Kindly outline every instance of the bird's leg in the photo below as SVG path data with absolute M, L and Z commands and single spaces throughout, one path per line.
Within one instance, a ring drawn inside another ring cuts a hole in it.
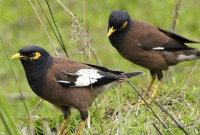
M 150 91 L 153 84 L 156 78 L 156 73 L 155 73 L 151 71 L 152 79 L 149 84 L 146 91 L 149 92 Z M 144 104 L 144 102 L 141 98 L 139 101 L 139 104 Z M 144 92 L 142 96 L 145 97 L 146 97 L 146 94 Z
M 160 87 L 161 82 L 162 84 L 162 79 L 158 81 L 158 85 L 157 85 L 155 90 L 153 92 L 150 99 L 149 99 L 148 103 L 151 104 L 153 100 L 151 100 L 155 97 L 159 87 Z
M 70 135 L 68 133 L 68 129 L 65 129 L 62 135 Z
M 155 97 L 159 87 L 161 86 L 159 85 L 163 82 L 162 81 L 163 76 L 162 71 L 157 71 L 156 73 L 158 77 L 158 85 L 157 85 L 155 90 L 153 92 L 150 99 L 149 99 L 148 103 L 151 104 L 153 100 L 151 100 Z
M 149 84 L 146 91 L 149 92 L 150 91 L 153 84 L 156 78 L 156 74 L 152 74 L 152 79 Z
M 70 119 L 70 117 L 68 117 L 60 127 L 58 132 L 57 135 L 62 135 L 66 126 Z
M 86 125 L 87 119 L 83 120 L 85 121 L 81 121 L 80 126 L 79 124 L 78 131 L 77 130 L 76 135 L 80 135 L 81 132 L 84 126 Z

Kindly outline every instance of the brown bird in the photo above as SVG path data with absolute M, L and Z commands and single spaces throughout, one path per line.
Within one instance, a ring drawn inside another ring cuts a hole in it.
M 114 85 L 118 84 L 124 80 L 124 78 L 130 78 L 144 73 L 139 72 L 130 73 L 126 73 L 119 71 L 112 71 L 106 68 L 94 65 L 89 64 L 85 64 L 66 58 L 55 58 L 51 56 L 42 48 L 38 46 L 26 46 L 20 50 L 17 54 L 13 55 L 12 58 L 19 59 L 21 62 L 24 68 L 28 82 L 33 92 L 43 99 L 51 103 L 61 110 L 66 120 L 61 126 L 58 135 L 62 134 L 66 125 L 70 119 L 70 113 L 71 115 L 70 107 L 74 107 L 80 111 L 82 121 L 78 128 L 77 134 L 79 135 L 86 122 L 88 115 L 88 110 L 92 103 L 95 98 L 100 94 L 104 92 L 108 89 Z
M 152 94 L 152 98 L 154 98 L 163 78 L 162 70 L 167 70 L 169 66 L 175 65 L 183 61 L 192 60 L 200 57 L 200 51 L 194 48 L 185 45 L 184 43 L 200 43 L 200 42 L 193 41 L 172 32 L 164 30 L 146 22 L 137 20 L 132 20 L 127 12 L 120 10 L 115 10 L 109 15 L 108 30 L 108 37 L 111 43 L 124 58 L 132 62 L 145 68 L 149 69 L 152 76 L 152 79 L 147 88 L 147 91 L 150 91 L 157 74 L 158 80 L 158 84 L 156 88 Z M 148 102 L 150 103 L 153 101 L 151 100 Z

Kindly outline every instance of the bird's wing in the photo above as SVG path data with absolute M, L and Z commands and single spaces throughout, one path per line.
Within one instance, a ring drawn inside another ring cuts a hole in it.
M 87 68 L 83 69 L 84 68 L 77 70 L 78 71 L 71 73 L 73 72 L 68 72 L 64 71 L 62 74 L 62 77 L 60 77 L 57 79 L 59 84 L 65 87 L 87 87 L 92 85 L 93 86 L 98 86 L 110 83 L 114 81 L 119 79 L 119 76 L 112 73 L 100 71 L 100 70 L 92 68 Z
M 82 63 L 66 58 L 55 58 L 53 63 L 51 67 L 50 68 L 51 73 L 55 78 L 59 84 L 65 87 L 82 87 L 95 86 L 99 86 L 113 82 L 125 77 L 129 78 L 133 76 L 142 75 L 143 73 L 141 72 L 125 73 L 121 71 L 113 71 L 108 69 L 104 67 L 94 65 L 90 64 L 86 64 Z
M 144 49 L 149 50 L 170 51 L 188 50 L 195 49 L 191 47 L 189 47 L 183 43 L 198 43 L 200 42 L 193 41 L 179 35 L 162 29 L 154 26 L 145 22 L 139 21 L 135 21 L 136 26 L 134 27 L 136 30 L 137 34 L 137 38 L 140 42 L 140 46 Z M 142 31 L 144 32 L 141 32 Z
M 65 58 L 55 58 L 53 63 L 51 67 L 50 68 L 51 73 L 55 78 L 59 84 L 65 87 L 81 87 L 96 86 L 104 85 L 117 80 L 121 77 L 125 76 L 126 75 L 122 73 L 124 72 L 111 71 L 108 69 L 103 67 L 91 65 L 89 64 L 85 64 L 75 61 L 71 59 Z
M 116 74 L 123 74 L 125 72 L 121 71 L 116 71 L 110 70 L 104 67 L 90 64 L 88 64 L 82 63 L 84 64 L 94 68 L 100 70 L 104 72 L 108 72 Z
M 165 30 L 158 27 L 159 31 L 160 31 L 165 34 L 174 39 L 182 43 L 200 43 L 200 42 L 196 41 L 190 40 L 178 34 L 174 33 L 170 31 Z

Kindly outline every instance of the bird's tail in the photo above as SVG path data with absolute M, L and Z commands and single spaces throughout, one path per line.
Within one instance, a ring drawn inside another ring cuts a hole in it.
M 200 50 L 194 49 L 192 50 L 187 50 L 179 51 L 179 55 L 178 53 L 177 58 L 178 62 L 187 61 L 191 60 L 198 59 L 200 58 Z
M 145 73 L 139 72 L 133 72 L 131 73 L 126 73 L 125 72 L 124 77 L 130 78 L 134 76 L 143 75 Z

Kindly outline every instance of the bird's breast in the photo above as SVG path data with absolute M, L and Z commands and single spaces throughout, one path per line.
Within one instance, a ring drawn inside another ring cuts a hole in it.
M 44 76 L 40 75 L 42 74 L 38 74 L 32 75 L 33 74 L 28 74 L 27 77 L 28 82 L 30 86 L 34 93 L 35 93 L 39 96 L 41 96 L 41 94 L 42 94 L 44 90 L 43 86 L 44 82 Z

